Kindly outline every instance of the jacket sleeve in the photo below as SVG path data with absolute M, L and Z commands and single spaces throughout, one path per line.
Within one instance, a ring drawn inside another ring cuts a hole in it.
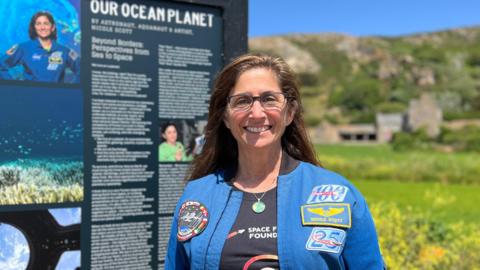
M 172 223 L 170 235 L 168 243 L 167 253 L 165 261 L 165 270 L 169 270 L 190 269 L 189 262 L 186 253 L 185 249 L 181 243 L 177 239 L 177 225 L 178 213 L 180 206 L 180 200 L 176 208 Z
M 386 269 L 384 265 L 383 259 L 379 248 L 377 236 L 373 220 L 371 214 L 365 201 L 359 193 L 360 198 L 354 207 L 352 215 L 353 218 L 352 223 L 352 227 L 348 232 L 345 247 L 343 252 L 343 256 L 347 269 L 362 269 L 377 270 Z
M 9 73 L 8 74 L 8 69 L 17 65 L 20 63 L 23 56 L 23 50 L 20 46 L 16 45 L 13 46 L 13 47 L 6 51 L 6 53 L 0 57 L 0 78 L 5 79 L 11 79 Z
M 73 82 L 79 82 L 80 80 L 80 57 L 78 54 L 78 53 L 71 49 L 69 49 L 69 51 L 67 59 L 67 65 L 69 69 L 73 72 L 74 76 Z

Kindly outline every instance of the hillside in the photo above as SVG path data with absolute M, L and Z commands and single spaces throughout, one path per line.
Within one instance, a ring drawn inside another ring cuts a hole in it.
M 404 110 L 410 100 L 425 92 L 433 94 L 443 110 L 445 119 L 480 118 L 480 27 L 473 27 L 438 32 L 396 37 L 354 37 L 340 34 L 292 35 L 254 38 L 249 41 L 250 50 L 254 52 L 266 52 L 281 56 L 292 66 L 299 76 L 302 86 L 301 91 L 306 111 L 307 123 L 312 126 L 325 119 L 332 123 L 357 123 L 374 122 L 375 112 L 398 112 Z

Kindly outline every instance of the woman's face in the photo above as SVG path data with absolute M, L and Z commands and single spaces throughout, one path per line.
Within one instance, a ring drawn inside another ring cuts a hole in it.
M 176 126 L 171 125 L 169 126 L 168 126 L 164 132 L 163 134 L 162 132 L 162 136 L 166 141 L 166 142 L 173 145 L 176 144 L 177 138 L 177 131 L 175 127 Z
M 43 39 L 49 38 L 50 36 L 53 32 L 55 28 L 55 27 L 49 20 L 46 16 L 39 16 L 35 21 L 35 29 L 37 36 Z
M 227 105 L 226 115 L 224 120 L 225 124 L 230 130 L 233 136 L 236 140 L 240 151 L 243 149 L 262 149 L 278 147 L 281 148 L 281 138 L 286 128 L 292 121 L 294 112 L 289 112 L 286 100 L 283 108 L 273 109 L 267 109 L 263 108 L 259 100 L 255 100 L 250 110 L 246 111 L 236 111 Z M 282 93 L 281 88 L 277 81 L 276 74 L 272 71 L 265 68 L 255 68 L 242 73 L 230 93 L 230 96 L 242 94 L 246 94 L 255 97 L 259 96 L 266 92 L 277 93 Z

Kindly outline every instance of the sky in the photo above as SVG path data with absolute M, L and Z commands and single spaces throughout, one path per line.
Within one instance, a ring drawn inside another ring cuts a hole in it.
M 0 223 L 0 270 L 14 270 L 25 269 L 28 264 L 31 252 L 26 237 L 19 229 L 8 224 Z M 81 222 L 81 212 L 80 208 L 61 208 L 57 209 L 50 209 L 49 211 L 60 225 L 65 226 L 73 224 L 77 224 Z M 74 269 L 80 265 L 80 251 L 76 250 L 74 251 L 67 251 L 62 254 L 56 266 L 55 270 L 70 270 Z
M 356 36 L 369 36 L 374 35 L 395 36 L 469 26 L 480 26 L 480 0 L 348 0 L 249 0 L 249 28 L 248 33 L 249 37 L 267 36 L 294 33 L 341 33 Z

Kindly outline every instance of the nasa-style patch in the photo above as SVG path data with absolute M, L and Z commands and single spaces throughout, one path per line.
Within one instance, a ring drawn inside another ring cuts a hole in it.
M 6 51 L 7 56 L 8 55 L 13 55 L 17 49 L 18 48 L 18 44 L 13 45 L 9 50 Z
M 178 218 L 177 239 L 182 242 L 186 241 L 199 234 L 204 230 L 208 222 L 208 211 L 204 205 L 199 202 L 195 201 L 187 201 L 182 204 L 178 214 Z
M 58 65 L 63 64 L 63 60 L 62 56 L 63 52 L 59 51 L 55 51 L 50 55 L 48 59 L 50 65 L 51 64 L 56 64 Z
M 343 202 L 348 192 L 349 188 L 343 185 L 337 185 L 329 184 L 327 185 L 320 185 L 313 188 L 311 193 L 307 201 L 307 205 L 308 204 L 327 202 Z
M 301 216 L 303 225 L 326 226 L 349 228 L 351 227 L 351 215 L 350 204 L 344 203 L 321 203 L 319 204 L 309 204 L 301 206 Z
M 346 232 L 343 230 L 334 228 L 322 227 L 314 227 L 307 241 L 306 246 L 306 250 L 321 251 L 333 253 L 340 253 L 343 248 L 346 238 Z
M 69 53 L 69 57 L 74 61 L 78 58 L 78 54 L 73 50 L 70 50 Z

